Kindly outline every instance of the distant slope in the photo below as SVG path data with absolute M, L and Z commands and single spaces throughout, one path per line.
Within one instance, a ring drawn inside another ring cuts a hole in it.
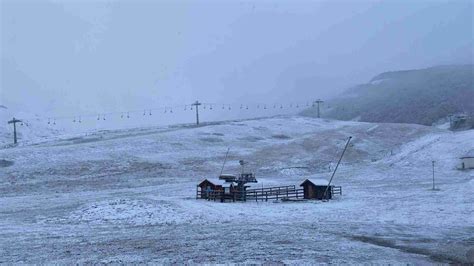
M 361 121 L 374 122 L 412 123 L 430 125 L 449 115 L 462 112 L 474 115 L 474 65 L 457 65 L 455 66 L 441 66 L 417 70 L 399 71 L 383 73 L 373 78 L 369 83 L 356 86 L 348 90 L 342 95 L 332 101 L 328 101 L 323 109 L 323 117 L 345 120 L 351 120 L 355 119 Z M 303 111 L 303 115 L 316 116 L 315 108 Z
M 472 218 L 474 211 L 474 171 L 460 171 L 455 168 L 461 156 L 474 146 L 474 130 L 455 133 L 421 125 L 335 121 L 296 116 L 214 123 L 200 126 L 180 126 L 100 132 L 96 134 L 0 150 L 0 230 L 1 262 L 10 262 L 71 264 L 80 261 L 92 262 L 97 258 L 106 264 L 119 262 L 160 264 L 213 263 L 237 263 L 260 264 L 264 263 L 311 264 L 323 258 L 324 262 L 336 264 L 356 264 L 367 261 L 383 264 L 405 262 L 416 264 L 445 263 L 472 264 L 473 237 Z M 342 186 L 344 194 L 325 204 L 312 201 L 287 203 L 261 202 L 221 203 L 195 199 L 197 184 L 205 178 L 216 177 L 222 168 L 227 149 L 231 148 L 224 171 L 231 174 L 241 172 L 240 160 L 248 161 L 244 171 L 254 171 L 259 181 L 254 188 L 298 184 L 308 177 L 329 178 L 349 135 L 353 137 L 332 184 Z M 202 249 L 188 244 L 193 243 L 212 248 L 215 257 L 202 259 Z M 441 190 L 432 192 L 432 161 L 436 162 L 436 186 Z M 245 246 L 246 252 L 228 252 Z M 348 247 L 341 259 L 340 246 Z M 74 244 L 74 252 L 68 255 Z

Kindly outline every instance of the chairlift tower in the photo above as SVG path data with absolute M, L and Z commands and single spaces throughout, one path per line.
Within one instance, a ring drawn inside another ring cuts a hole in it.
M 199 109 L 198 109 L 200 105 L 201 105 L 203 104 L 198 101 L 194 102 L 196 103 L 191 104 L 191 106 L 195 106 L 196 112 L 196 125 L 199 125 Z
M 228 183 L 236 183 L 237 190 L 241 193 L 237 196 L 240 200 L 245 201 L 246 199 L 246 188 L 245 184 L 250 183 L 255 183 L 259 182 L 257 181 L 254 173 L 246 173 L 244 167 L 244 166 L 248 163 L 243 160 L 240 160 L 239 163 L 241 166 L 241 174 L 237 176 L 233 175 L 222 175 L 218 178 Z
M 239 160 L 239 164 L 241 165 L 241 174 L 245 173 L 244 172 L 244 168 L 247 163 L 248 162 L 246 162 L 243 160 Z
M 317 118 L 320 118 L 320 104 L 324 103 L 325 102 L 320 99 L 319 99 L 315 101 L 314 101 L 313 105 L 316 104 L 317 104 Z
M 257 181 L 254 173 L 246 173 L 244 168 L 246 164 L 249 164 L 243 160 L 240 160 L 239 163 L 241 166 L 241 172 L 240 176 L 234 181 L 239 185 L 237 186 L 243 188 L 243 186 L 247 183 L 257 183 Z
M 17 144 L 17 136 L 16 123 L 20 123 L 23 121 L 16 119 L 14 116 L 13 119 L 9 121 L 8 120 L 8 124 L 13 124 L 14 132 L 14 144 Z

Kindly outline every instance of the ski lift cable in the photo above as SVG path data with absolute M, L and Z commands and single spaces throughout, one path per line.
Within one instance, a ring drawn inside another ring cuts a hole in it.
M 139 109 L 131 110 L 124 110 L 113 112 L 103 112 L 84 114 L 79 114 L 68 116 L 51 116 L 47 118 L 41 118 L 44 120 L 48 119 L 50 125 L 52 120 L 60 121 L 65 120 L 74 120 L 78 121 L 77 117 L 82 117 L 81 121 L 85 119 L 91 118 L 99 116 L 112 117 L 116 115 L 123 117 L 126 112 L 128 116 L 135 115 L 141 112 L 147 114 L 151 113 L 155 111 L 161 111 L 167 109 L 173 108 L 178 110 L 182 107 L 185 111 L 192 110 L 192 104 L 177 104 L 171 106 L 169 105 L 152 108 Z M 295 101 L 288 104 L 278 103 L 240 103 L 239 106 L 241 105 L 243 109 L 249 109 L 255 105 L 255 109 L 269 109 L 269 106 L 273 105 L 275 110 L 278 106 L 281 110 L 288 106 L 291 108 L 308 107 L 313 105 L 308 102 L 297 102 Z M 203 102 L 202 105 L 209 107 L 206 109 L 211 110 L 216 109 L 213 107 L 222 106 L 224 109 L 233 110 L 237 104 L 233 103 Z M 38 117 L 34 117 L 34 119 L 38 120 Z

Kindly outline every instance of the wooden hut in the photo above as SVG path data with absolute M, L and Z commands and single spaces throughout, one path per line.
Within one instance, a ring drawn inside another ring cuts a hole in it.
M 327 194 L 324 198 L 324 194 L 326 190 L 329 183 L 327 180 L 323 179 L 307 179 L 302 182 L 300 186 L 302 186 L 304 191 L 304 199 L 315 199 L 322 200 L 323 198 L 327 199 L 331 199 L 332 197 L 333 191 L 332 186 L 327 190 Z
M 205 179 L 202 181 L 197 185 L 196 198 L 207 199 L 209 198 L 210 193 L 215 192 L 222 191 L 224 190 L 223 186 L 225 183 L 225 181 L 217 179 Z
M 228 182 L 224 180 L 218 179 L 205 179 L 197 185 L 196 194 L 196 199 L 208 199 L 212 200 L 221 199 L 234 199 L 236 195 L 237 188 L 235 182 Z

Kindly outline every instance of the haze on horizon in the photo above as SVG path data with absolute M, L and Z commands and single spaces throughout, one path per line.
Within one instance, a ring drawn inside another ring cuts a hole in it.
M 259 102 L 304 101 L 308 98 L 329 98 L 354 85 L 366 82 L 375 75 L 385 71 L 421 68 L 444 64 L 465 64 L 473 62 L 473 5 L 471 1 L 236 1 L 93 1 L 1 0 L 1 68 L 0 103 L 10 107 L 42 113 L 68 113 L 80 110 L 113 111 L 174 104 L 187 104 L 197 99 L 212 102 Z

